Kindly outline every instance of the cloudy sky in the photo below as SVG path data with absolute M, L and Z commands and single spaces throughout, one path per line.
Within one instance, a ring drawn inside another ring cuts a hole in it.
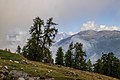
M 59 30 L 59 32 L 71 32 L 75 33 L 80 31 L 81 30 L 86 30 L 90 29 L 97 30 L 120 30 L 119 28 L 120 24 L 120 0 L 0 0 L 0 48 L 3 48 L 8 47 L 14 49 L 14 48 L 16 45 L 17 44 L 22 45 L 25 41 L 28 34 L 29 29 L 33 22 L 31 21 L 37 16 L 38 16 L 45 20 L 51 17 L 53 17 L 55 22 L 59 24 L 57 27 Z

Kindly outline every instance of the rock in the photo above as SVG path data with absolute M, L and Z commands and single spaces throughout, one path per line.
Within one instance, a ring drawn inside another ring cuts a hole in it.
M 22 77 L 21 77 L 19 78 L 17 79 L 19 80 L 26 80 Z
M 1 70 L 0 73 L 1 74 L 2 74 L 6 76 L 10 73 L 6 70 L 5 72 L 5 70 Z
M 41 80 L 44 80 L 46 78 L 44 77 L 40 77 Z
M 8 69 L 8 66 L 4 66 L 5 69 Z
M 99 75 L 98 78 L 98 79 L 102 79 Z
M 5 76 L 2 74 L 0 74 L 0 78 L 4 78 Z
M 78 74 L 74 75 L 77 77 L 80 75 Z
M 51 73 L 52 71 L 53 70 L 49 70 L 48 73 Z
M 40 80 L 40 77 L 34 77 L 34 80 Z
M 15 63 L 19 63 L 19 61 L 14 61 Z
M 24 64 L 32 64 L 32 63 L 26 60 L 22 60 L 21 63 Z
M 25 78 L 29 75 L 28 74 L 22 71 L 13 70 L 11 71 L 10 71 L 9 75 L 16 77 L 21 77 Z
M 21 67 L 21 70 L 23 70 L 23 67 Z
M 47 78 L 49 79 L 44 79 L 47 80 L 56 80 L 53 78 Z
M 66 76 L 73 76 L 77 77 L 80 76 L 73 71 L 69 71 L 64 73 Z
M 1 69 L 3 66 L 0 66 Z
M 4 69 L 0 70 L 0 80 L 2 79 L 2 80 L 7 76 L 9 75 L 9 71 L 3 68 Z
M 14 61 L 10 60 L 8 61 L 12 62 Z
M 41 78 L 39 77 L 27 77 L 26 80 L 41 80 Z
M 29 77 L 25 80 L 35 80 L 33 77 Z
M 34 71 L 37 72 L 37 70 Z
M 22 60 L 24 62 L 27 60 Z
M 62 66 L 61 65 L 57 65 L 57 67 L 61 68 Z
M 51 73 L 53 70 L 50 70 Z

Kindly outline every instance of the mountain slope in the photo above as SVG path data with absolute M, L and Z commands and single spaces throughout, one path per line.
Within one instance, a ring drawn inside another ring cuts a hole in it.
M 82 31 L 76 34 L 69 37 L 58 42 L 54 45 L 52 47 L 53 54 L 57 53 L 56 52 L 55 50 L 57 50 L 57 48 L 61 46 L 64 50 L 65 52 L 67 49 L 68 45 L 72 42 L 79 42 L 83 44 L 83 48 L 84 50 L 87 54 L 87 59 L 91 58 L 89 59 L 93 60 L 91 61 L 94 62 L 100 57 L 102 52 L 108 53 L 109 52 L 114 52 L 116 56 L 120 58 L 120 52 L 119 54 L 120 50 L 120 31 L 100 31 L 89 30 L 85 31 Z
M 55 42 L 58 42 L 63 39 L 67 38 L 71 36 L 71 34 L 66 33 L 62 32 L 60 33 L 58 33 L 55 38 Z
M 2 80 L 3 77 L 7 79 L 8 80 L 18 80 L 16 79 L 20 77 L 23 80 L 23 78 L 27 78 L 29 80 L 33 79 L 36 80 L 117 80 L 117 79 L 94 73 L 87 72 L 79 70 L 73 69 L 68 67 L 58 66 L 60 65 L 45 64 L 38 62 L 30 61 L 21 56 L 22 55 L 11 53 L 6 51 L 0 50 L 0 80 Z

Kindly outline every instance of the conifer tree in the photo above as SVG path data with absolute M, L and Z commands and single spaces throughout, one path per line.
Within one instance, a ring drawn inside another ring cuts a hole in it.
M 74 50 L 73 42 L 71 42 L 67 51 L 65 55 L 65 66 L 69 67 L 73 67 L 74 61 L 73 48 Z
M 103 68 L 102 60 L 100 59 L 98 59 L 94 65 L 94 72 L 101 73 L 103 73 L 102 66 Z
M 21 48 L 18 44 L 16 52 L 19 53 L 21 53 Z
M 86 53 L 82 50 L 83 46 L 82 44 L 77 42 L 74 46 L 75 50 L 75 63 L 74 67 L 77 69 L 86 70 L 87 68 L 86 60 L 84 58 L 86 55 Z
M 105 75 L 115 77 L 120 78 L 120 60 L 114 56 L 115 55 L 111 52 L 107 54 L 102 53 L 102 57 L 96 61 L 96 63 L 94 65 L 94 72 L 100 73 Z
M 55 35 L 56 35 L 58 30 L 55 28 L 55 24 L 56 26 L 57 24 L 53 22 L 53 18 L 49 18 L 46 23 L 41 19 L 39 17 L 35 17 L 37 18 L 33 19 L 33 26 L 31 26 L 30 31 L 31 38 L 29 39 L 28 40 L 27 44 L 25 45 L 23 49 L 23 53 L 28 59 L 36 61 L 42 61 L 44 57 L 45 58 L 46 57 L 48 61 L 51 60 L 52 60 L 51 57 L 50 47 L 54 41 Z
M 44 24 L 44 29 L 43 29 L 42 45 L 41 44 L 42 52 L 44 54 L 44 57 L 47 57 L 48 60 L 51 60 L 50 62 L 52 62 L 52 57 L 51 57 L 50 47 L 52 46 L 52 43 L 54 43 L 54 39 L 56 34 L 57 34 L 58 31 L 58 29 L 55 28 L 55 25 L 57 25 L 56 23 L 53 22 L 53 18 L 49 18 L 47 21 L 46 24 Z M 46 51 L 48 51 L 46 52 Z M 49 52 L 47 53 L 47 52 Z
M 87 61 L 87 71 L 92 72 L 93 71 L 92 68 L 93 67 L 90 59 Z
M 60 65 L 64 65 L 64 61 L 63 63 L 64 59 L 64 54 L 62 50 L 62 47 L 59 47 L 57 51 L 56 57 L 56 61 L 55 59 L 56 64 Z

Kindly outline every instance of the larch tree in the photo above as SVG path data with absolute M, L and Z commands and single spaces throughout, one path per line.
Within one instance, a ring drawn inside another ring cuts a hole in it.
M 28 59 L 36 61 L 40 61 L 40 62 L 45 58 L 47 58 L 47 61 L 53 60 L 51 58 L 51 54 L 50 47 L 54 41 L 55 35 L 56 35 L 58 31 L 55 27 L 56 24 L 57 26 L 57 24 L 53 22 L 53 18 L 49 18 L 46 23 L 41 18 L 37 17 L 34 19 L 33 20 L 33 24 L 30 29 L 30 40 L 29 38 L 27 43 L 23 48 L 23 53 L 26 57 L 27 56 Z

